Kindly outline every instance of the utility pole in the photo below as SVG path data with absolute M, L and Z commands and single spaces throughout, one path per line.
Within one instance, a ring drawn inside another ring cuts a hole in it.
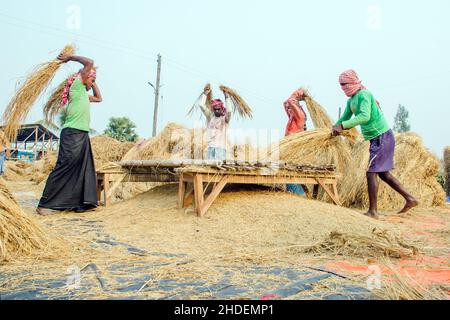
M 157 132 L 158 112 L 159 102 L 160 88 L 161 74 L 161 70 L 162 58 L 160 54 L 158 54 L 158 61 L 157 59 L 158 64 L 157 73 L 156 86 L 153 86 L 150 82 L 150 85 L 154 88 L 155 92 L 154 115 L 153 122 L 153 137 L 155 137 Z

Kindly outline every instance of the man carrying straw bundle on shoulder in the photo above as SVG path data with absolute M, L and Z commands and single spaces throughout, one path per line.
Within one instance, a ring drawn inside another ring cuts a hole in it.
M 92 151 L 89 137 L 90 123 L 90 103 L 98 103 L 102 101 L 102 97 L 96 82 L 96 73 L 93 60 L 84 57 L 59 55 L 58 59 L 66 63 L 70 61 L 79 62 L 84 66 L 79 72 L 68 79 L 61 98 L 61 106 L 65 106 L 66 119 L 61 133 L 58 159 L 55 167 L 48 179 L 36 213 L 43 215 L 49 215 L 64 211 L 72 211 L 83 212 L 96 208 L 98 204 L 96 189 L 96 175 Z M 92 88 L 94 95 L 90 97 L 88 93 Z
M 307 120 L 307 116 L 303 108 L 300 104 L 300 101 L 304 99 L 305 93 L 303 89 L 299 89 L 294 92 L 284 103 L 284 108 L 289 119 L 286 128 L 285 133 L 285 137 L 297 133 L 302 132 L 307 130 L 306 122 Z M 286 187 L 287 191 L 299 195 L 305 195 L 305 192 L 303 186 L 294 184 L 287 184 Z
M 202 111 L 206 118 L 208 141 L 207 160 L 219 160 L 223 161 L 226 160 L 227 152 L 227 135 L 232 113 L 232 103 L 229 94 L 224 91 L 225 99 L 225 103 L 219 99 L 215 99 L 211 101 L 211 108 L 206 107 L 207 98 L 211 91 L 211 87 L 206 86 L 203 93 L 198 101 L 198 105 Z
M 394 167 L 395 137 L 377 102 L 374 97 L 361 83 L 357 74 L 354 70 L 347 70 L 340 75 L 339 81 L 342 89 L 349 98 L 345 112 L 333 128 L 333 135 L 338 136 L 345 130 L 351 129 L 359 125 L 361 126 L 362 133 L 366 141 L 370 141 L 370 159 L 367 172 L 367 178 L 370 207 L 366 215 L 373 218 L 378 218 L 378 213 L 377 202 L 379 182 L 378 181 L 378 176 L 393 189 L 403 196 L 406 202 L 405 207 L 398 213 L 402 214 L 407 212 L 418 205 L 418 201 L 412 196 L 390 172 Z

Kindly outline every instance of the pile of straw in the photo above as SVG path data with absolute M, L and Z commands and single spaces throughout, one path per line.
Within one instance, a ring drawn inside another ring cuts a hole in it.
M 449 197 L 450 195 L 450 147 L 447 147 L 444 152 L 444 169 L 446 192 Z
M 416 133 L 401 133 L 396 135 L 395 164 L 395 169 L 392 173 L 405 187 L 409 192 L 419 200 L 420 206 L 425 208 L 443 205 L 445 200 L 445 193 L 437 180 L 440 168 L 440 164 L 438 158 L 434 155 L 424 146 L 421 138 Z M 367 208 L 369 202 L 368 198 L 366 176 L 367 167 L 369 162 L 369 141 L 358 140 L 353 149 L 351 156 L 353 163 L 348 169 L 340 184 L 340 192 L 341 198 L 346 206 L 360 208 Z M 404 204 L 404 199 L 386 184 L 380 180 L 378 203 L 379 210 L 398 210 L 402 208 Z
M 133 150 L 133 154 L 128 154 L 127 159 L 140 160 L 173 159 L 205 159 L 207 148 L 207 135 L 206 130 L 201 128 L 193 129 L 189 129 L 181 125 L 174 123 L 169 123 L 163 130 L 162 132 L 155 137 L 141 143 Z
M 123 143 L 115 139 L 108 136 L 103 135 L 101 136 L 97 136 L 91 139 L 91 144 L 95 162 L 96 168 L 102 167 L 110 162 L 117 162 L 121 161 L 124 156 L 135 144 L 131 142 L 127 142 Z
M 0 262 L 12 260 L 18 256 L 32 254 L 39 250 L 46 248 L 49 242 L 48 237 L 43 229 L 35 222 L 26 215 L 19 206 L 1 178 L 0 180 Z
M 33 105 L 41 94 L 48 86 L 63 62 L 59 60 L 53 60 L 53 61 L 39 65 L 35 70 L 28 75 L 24 82 L 17 91 L 5 109 L 3 116 L 3 121 L 5 125 L 5 133 L 9 140 L 12 141 L 16 139 L 17 131 L 23 121 L 25 121 L 27 116 Z M 74 54 L 75 50 L 74 46 L 68 45 L 60 52 L 65 56 Z
M 240 95 L 234 90 L 225 86 L 221 85 L 220 88 L 223 92 L 228 94 L 233 104 L 233 112 L 237 111 L 239 115 L 243 118 L 251 118 L 253 117 L 252 113 L 252 109 L 250 107 Z
M 318 244 L 305 249 L 305 253 L 311 253 L 321 255 L 330 255 L 360 258 L 371 258 L 388 257 L 397 259 L 415 256 L 418 252 L 417 248 L 404 242 L 404 241 L 384 230 L 380 230 L 374 229 L 371 236 L 351 234 L 346 234 L 338 232 L 333 232 L 324 240 Z

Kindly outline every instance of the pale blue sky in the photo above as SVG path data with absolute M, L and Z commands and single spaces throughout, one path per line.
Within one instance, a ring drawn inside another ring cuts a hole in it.
M 412 128 L 422 136 L 429 147 L 440 156 L 444 147 L 450 144 L 450 101 L 448 97 L 450 86 L 450 20 L 447 16 L 450 11 L 450 0 L 411 1 L 325 0 L 314 1 L 286 0 L 241 1 L 235 0 L 108 1 L 16 0 L 2 3 L 0 10 L 0 26 L 2 69 L 0 77 L 0 102 L 3 109 L 12 95 L 17 81 L 28 72 L 31 67 L 56 55 L 64 43 L 75 42 L 79 49 L 78 54 L 93 58 L 99 67 L 98 82 L 104 96 L 104 103 L 93 106 L 92 127 L 103 131 L 111 116 L 127 116 L 136 123 L 140 136 L 151 136 L 153 109 L 153 92 L 146 82 L 155 80 L 157 52 L 163 55 L 163 100 L 159 130 L 168 122 L 177 122 L 192 127 L 195 119 L 185 119 L 185 114 L 198 96 L 206 82 L 211 82 L 216 88 L 222 83 L 238 90 L 254 109 L 254 120 L 234 121 L 233 128 L 285 130 L 286 117 L 281 104 L 298 86 L 306 86 L 335 119 L 339 108 L 345 106 L 346 98 L 340 89 L 337 79 L 340 72 L 348 68 L 357 69 L 366 87 L 376 95 L 391 125 L 399 102 L 410 109 Z M 67 9 L 74 5 L 81 9 L 80 30 L 71 30 L 71 11 Z M 62 68 L 55 81 L 55 85 L 65 76 L 79 68 L 75 63 Z M 30 116 L 30 122 L 42 118 L 40 106 L 36 105 Z

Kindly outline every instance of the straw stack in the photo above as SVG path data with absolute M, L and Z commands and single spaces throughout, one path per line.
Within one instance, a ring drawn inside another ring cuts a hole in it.
M 35 222 L 24 213 L 17 203 L 13 196 L 4 183 L 3 179 L 0 179 L 0 262 L 11 260 L 21 255 L 25 255 L 32 254 L 48 246 L 49 239 L 44 230 Z
M 28 75 L 7 106 L 3 115 L 3 121 L 5 125 L 5 133 L 10 142 L 16 139 L 17 131 L 23 121 L 25 121 L 33 105 L 41 94 L 49 85 L 63 62 L 59 60 L 53 60 L 53 61 L 39 65 Z M 63 49 L 61 53 L 66 56 L 74 54 L 75 50 L 72 45 L 68 45 Z
M 409 192 L 419 200 L 421 207 L 430 207 L 443 205 L 445 196 L 444 191 L 436 179 L 439 173 L 440 165 L 438 158 L 434 155 L 424 146 L 421 138 L 416 133 L 401 133 L 396 135 L 395 164 L 395 169 L 392 173 L 404 186 Z M 369 202 L 367 191 L 366 173 L 369 161 L 369 149 L 370 143 L 359 139 L 353 149 L 351 156 L 353 160 L 353 165 L 348 167 L 348 172 L 343 178 L 340 185 L 340 195 L 345 205 L 350 207 L 367 208 Z M 384 210 L 396 210 L 401 209 L 404 204 L 404 199 L 387 185 L 383 182 L 380 182 L 378 205 L 379 209 Z

